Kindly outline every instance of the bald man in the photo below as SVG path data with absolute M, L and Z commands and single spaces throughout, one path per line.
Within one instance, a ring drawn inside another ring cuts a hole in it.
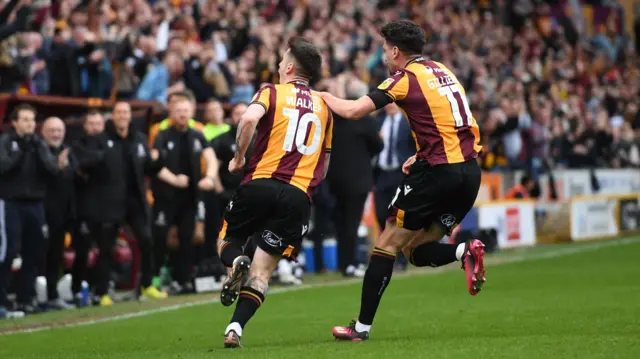
M 62 270 L 65 233 L 70 230 L 75 218 L 75 204 L 74 177 L 77 162 L 70 152 L 70 148 L 63 143 L 65 136 L 65 124 L 59 117 L 48 117 L 43 124 L 41 134 L 51 151 L 59 160 L 59 165 L 62 169 L 59 175 L 50 179 L 48 183 L 45 198 L 45 216 L 49 229 L 49 243 L 47 252 L 45 273 L 47 280 L 48 307 L 53 310 L 74 308 L 74 306 L 67 303 L 58 297 L 57 284 Z

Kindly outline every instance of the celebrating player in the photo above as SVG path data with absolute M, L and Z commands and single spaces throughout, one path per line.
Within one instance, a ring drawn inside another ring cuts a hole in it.
M 245 179 L 228 205 L 218 243 L 218 250 L 223 263 L 232 268 L 221 292 L 222 305 L 229 306 L 239 299 L 231 321 L 225 331 L 224 347 L 232 348 L 240 346 L 240 339 L 245 325 L 264 301 L 270 279 L 281 257 L 295 257 L 301 246 L 302 238 L 308 227 L 310 211 L 310 193 L 324 177 L 328 167 L 333 125 L 331 113 L 322 99 L 309 88 L 309 81 L 320 73 L 321 58 L 317 50 L 310 42 L 295 36 L 288 43 L 288 49 L 279 65 L 280 85 L 267 85 L 259 90 L 243 115 L 237 130 L 237 151 L 229 166 L 229 172 L 237 173 L 243 170 L 246 152 L 257 126 L 257 134 Z M 243 246 L 250 235 L 259 231 L 262 235 L 253 238 L 257 245 L 252 260 L 243 253 Z
M 481 149 L 478 125 L 472 116 L 462 87 L 453 73 L 442 64 L 427 60 L 421 55 L 426 35 L 419 26 L 406 19 L 385 25 L 381 30 L 385 59 L 392 75 L 368 95 L 354 101 L 339 99 L 327 93 L 319 93 L 334 113 L 346 118 L 358 118 L 395 101 L 408 119 L 417 147 L 417 153 L 402 166 L 406 175 L 389 206 L 392 214 L 372 253 L 369 266 L 364 277 L 359 318 L 346 327 L 334 327 L 333 336 L 341 340 L 359 341 L 368 339 L 371 326 L 382 296 L 391 279 L 396 254 L 400 249 L 413 265 L 420 267 L 425 266 L 438 267 L 460 259 L 466 272 L 468 289 L 472 296 L 479 292 L 485 279 L 483 261 L 484 247 L 481 241 L 474 240 L 458 245 L 438 243 L 440 239 L 461 221 L 474 204 L 481 182 L 481 171 L 476 161 L 477 154 Z

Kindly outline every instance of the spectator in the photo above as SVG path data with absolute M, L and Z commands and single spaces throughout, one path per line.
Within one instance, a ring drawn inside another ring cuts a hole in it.
M 359 268 L 356 254 L 358 231 L 361 221 L 366 199 L 373 186 L 373 170 L 370 161 L 383 149 L 383 142 L 379 135 L 377 125 L 374 118 L 367 116 L 355 121 L 344 119 L 334 115 L 332 157 L 327 175 L 327 179 L 331 190 L 336 199 L 334 215 L 336 234 L 338 245 L 338 267 L 342 274 L 347 277 L 355 276 L 360 277 L 364 276 L 364 268 Z M 352 81 L 346 86 L 347 74 L 338 84 L 339 89 L 338 96 L 350 99 L 357 99 L 366 95 L 368 88 L 366 84 L 358 80 Z M 407 159 L 403 157 L 402 162 Z
M 31 6 L 21 6 L 17 12 L 14 20 L 10 22 L 12 12 L 18 4 L 20 0 L 12 0 L 5 3 L 5 6 L 0 11 L 0 24 L 3 24 L 0 28 L 0 42 L 14 34 L 22 32 L 28 29 L 30 21 L 29 21 L 32 11 Z
M 78 164 L 73 154 L 69 152 L 68 159 L 69 163 L 58 176 L 50 180 L 47 187 L 44 205 L 46 221 L 49 229 L 49 243 L 46 258 L 45 276 L 47 280 L 48 309 L 72 309 L 76 307 L 68 304 L 59 297 L 57 287 L 63 267 L 64 245 L 66 233 L 71 229 L 74 223 L 76 214 L 75 197 L 75 172 Z M 65 136 L 65 124 L 58 117 L 50 117 L 44 121 L 42 128 L 42 136 L 53 155 L 57 157 L 64 151 L 70 151 L 69 147 L 63 143 Z
M 206 139 L 211 142 L 213 140 L 217 137 L 227 132 L 231 129 L 230 125 L 224 122 L 224 111 L 220 102 L 216 100 L 211 100 L 207 102 L 205 109 L 204 116 L 205 127 L 204 125 L 203 133 Z
M 166 104 L 167 100 L 167 94 L 177 91 L 182 91 L 185 89 L 184 82 L 177 79 L 184 73 L 184 65 L 179 56 L 174 53 L 167 53 L 162 63 L 155 65 L 144 77 L 138 89 L 136 98 L 139 100 L 154 100 Z
M 505 199 L 528 199 L 535 185 L 535 181 L 530 174 L 526 174 L 521 177 L 520 183 L 509 189 L 505 195 Z
M 47 182 L 52 176 L 57 176 L 60 170 L 68 166 L 68 149 L 61 151 L 57 158 L 51 152 L 48 146 L 35 132 L 36 124 L 35 120 L 36 112 L 34 108 L 25 104 L 17 106 L 11 115 L 12 129 L 0 136 L 0 218 L 4 229 L 1 240 L 2 244 L 0 251 L 0 304 L 10 311 L 16 308 L 7 298 L 8 281 L 13 260 L 21 247 L 22 264 L 17 281 L 17 309 L 28 314 L 37 312 L 38 308 L 34 305 L 33 290 L 39 266 L 45 256 L 49 232 L 46 222 L 43 202 L 45 197 Z

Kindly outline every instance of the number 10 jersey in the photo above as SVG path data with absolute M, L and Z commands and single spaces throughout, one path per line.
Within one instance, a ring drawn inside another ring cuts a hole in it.
M 267 111 L 257 126 L 257 133 L 254 144 L 253 151 L 243 183 L 260 178 L 273 178 L 295 186 L 310 196 L 312 191 L 323 179 L 326 154 L 331 151 L 333 124 L 332 114 L 325 102 L 303 82 L 291 82 L 286 84 L 264 86 L 256 94 L 251 103 L 262 105 Z

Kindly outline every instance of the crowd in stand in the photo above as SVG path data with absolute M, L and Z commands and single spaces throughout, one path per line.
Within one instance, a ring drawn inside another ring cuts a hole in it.
M 634 30 L 640 35 L 640 19 L 634 29 L 624 29 L 622 11 L 615 1 L 589 1 L 609 16 L 589 34 L 590 19 L 584 17 L 578 0 L 457 0 L 372 0 L 297 1 L 291 0 L 101 0 L 5 0 L 0 16 L 0 70 L 0 93 L 25 93 L 56 96 L 151 100 L 167 104 L 169 94 L 191 92 L 198 103 L 209 103 L 205 117 L 196 119 L 219 127 L 223 118 L 219 102 L 230 103 L 241 110 L 263 83 L 277 81 L 277 67 L 287 39 L 297 33 L 315 42 L 323 57 L 323 77 L 313 87 L 347 95 L 361 87 L 373 88 L 387 77 L 378 30 L 384 22 L 407 17 L 422 25 L 429 37 L 425 55 L 449 67 L 465 87 L 470 107 L 482 131 L 484 150 L 481 159 L 484 170 L 525 169 L 537 175 L 553 167 L 640 167 L 640 48 L 633 40 Z M 377 119 L 378 127 L 395 112 L 390 108 Z M 385 136 L 384 147 L 393 146 Z
M 26 31 L 3 40 L 0 46 L 0 92 L 23 92 L 64 96 L 133 98 L 166 102 L 167 92 L 190 88 L 200 104 L 214 97 L 224 102 L 248 102 L 263 82 L 273 82 L 284 40 L 293 34 L 303 34 L 321 48 L 324 59 L 324 79 L 315 86 L 319 89 L 332 88 L 344 77 L 361 80 L 372 87 L 386 77 L 377 30 L 383 22 L 409 16 L 425 28 L 430 39 L 426 54 L 450 67 L 464 83 L 474 115 L 481 125 L 487 147 L 485 169 L 594 166 L 637 167 L 640 163 L 637 132 L 640 127 L 638 88 L 640 74 L 637 69 L 638 51 L 632 39 L 632 29 L 624 29 L 622 14 L 615 1 L 541 0 L 502 1 L 498 0 L 359 1 L 216 0 L 136 1 L 112 0 L 71 0 L 37 1 L 29 24 L 14 10 L 31 0 L 10 0 L 4 7 L 2 18 L 23 23 Z M 587 22 L 580 9 L 581 2 L 601 6 L 595 11 L 608 12 L 607 19 L 594 29 L 595 37 L 587 34 Z

